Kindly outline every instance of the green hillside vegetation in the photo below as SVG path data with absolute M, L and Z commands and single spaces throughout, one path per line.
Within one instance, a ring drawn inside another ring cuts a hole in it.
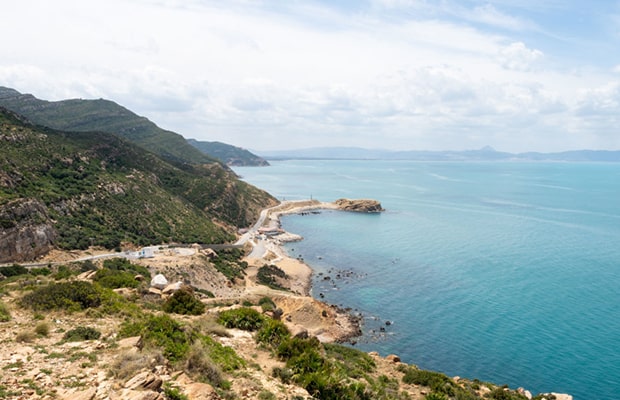
M 216 158 L 222 162 L 230 166 L 268 166 L 269 164 L 266 160 L 256 155 L 245 149 L 219 142 L 213 141 L 198 141 L 194 139 L 188 139 L 187 142 L 195 148 L 208 155 Z
M 100 132 L 64 132 L 32 125 L 16 114 L 0 108 L 0 222 L 2 230 L 18 227 L 23 222 L 11 210 L 28 201 L 35 201 L 45 207 L 37 213 L 30 212 L 23 216 L 31 224 L 51 224 L 57 233 L 54 244 L 63 249 L 83 249 L 93 244 L 115 249 L 123 240 L 142 245 L 168 242 L 199 243 L 222 243 L 233 239 L 232 230 L 238 226 L 247 226 L 253 222 L 260 210 L 274 201 L 271 196 L 237 179 L 235 175 L 217 163 L 198 165 L 183 164 L 182 168 L 169 163 L 116 135 Z
M 213 163 L 218 161 L 189 145 L 183 137 L 176 133 L 162 129 L 152 122 L 111 101 L 102 99 L 94 100 L 75 99 L 52 102 L 38 99 L 30 94 L 22 94 L 15 90 L 0 86 L 0 106 L 4 107 L 28 118 L 33 123 L 64 131 L 74 131 L 81 132 L 96 131 L 112 133 L 122 136 L 167 160 L 176 163 Z

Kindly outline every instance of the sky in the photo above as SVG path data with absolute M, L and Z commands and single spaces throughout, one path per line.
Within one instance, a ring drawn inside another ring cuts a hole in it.
M 457 0 L 264 0 L 23 0 L 6 2 L 2 5 L 0 84 L 48 101 L 75 98 L 112 100 L 166 129 L 200 140 L 224 142 L 257 151 L 333 146 L 348 146 L 394 150 L 464 150 L 491 146 L 498 150 L 514 152 L 535 151 L 549 152 L 582 149 L 620 150 L 620 0 L 499 0 L 493 1 Z

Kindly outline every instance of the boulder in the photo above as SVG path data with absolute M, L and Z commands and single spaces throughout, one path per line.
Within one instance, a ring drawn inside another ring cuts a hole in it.
M 162 290 L 168 286 L 168 281 L 165 277 L 165 276 L 161 274 L 157 274 L 152 278 L 151 283 L 151 287 L 153 287 Z
M 179 290 L 183 287 L 183 282 L 179 281 L 178 282 L 167 285 L 162 291 L 162 294 L 167 295 L 167 294 L 171 294 Z
M 160 389 L 163 383 L 162 379 L 154 374 L 148 371 L 144 371 L 135 376 L 126 382 L 124 386 L 128 389 L 133 390 L 152 390 L 156 391 Z
M 386 356 L 386 360 L 391 361 L 389 362 L 397 363 L 401 362 L 401 360 L 399 356 L 393 354 L 389 354 L 391 355 Z
M 573 396 L 568 394 L 557 393 L 553 393 L 552 391 L 551 395 L 555 396 L 555 399 L 558 400 L 573 400 Z
M 289 329 L 292 337 L 300 338 L 301 339 L 305 339 L 309 337 L 308 331 L 304 326 L 297 324 L 293 324 L 288 326 Z

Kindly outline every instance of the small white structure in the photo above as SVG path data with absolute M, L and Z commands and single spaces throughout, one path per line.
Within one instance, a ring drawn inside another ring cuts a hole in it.
M 138 258 L 154 258 L 154 249 L 151 247 L 145 247 L 138 251 Z

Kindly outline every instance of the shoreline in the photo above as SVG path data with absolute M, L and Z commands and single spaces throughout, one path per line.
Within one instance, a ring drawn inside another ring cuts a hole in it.
M 317 200 L 301 200 L 297 201 L 287 201 L 273 207 L 263 210 L 265 217 L 260 226 L 270 229 L 277 229 L 279 233 L 275 235 L 262 238 L 265 243 L 266 255 L 270 251 L 277 256 L 272 262 L 277 264 L 294 263 L 305 279 L 304 287 L 306 288 L 302 296 L 326 307 L 336 310 L 336 317 L 331 324 L 337 328 L 335 334 L 332 330 L 332 336 L 315 335 L 321 342 L 356 343 L 351 340 L 362 336 L 362 318 L 352 315 L 348 310 L 314 298 L 311 294 L 313 269 L 302 260 L 289 256 L 282 245 L 287 242 L 304 240 L 302 236 L 285 231 L 281 227 L 280 216 L 323 210 L 336 210 L 345 211 L 336 202 L 321 202 Z M 549 392 L 551 393 L 539 393 L 544 396 L 552 395 L 559 400 L 572 400 L 574 396 L 564 393 Z M 528 398 L 533 398 L 530 392 L 520 387 L 516 391 Z M 386 359 L 394 359 L 401 362 L 397 354 L 385 355 Z M 377 352 L 370 352 L 376 356 L 382 358 Z M 452 378 L 456 381 L 461 380 L 459 376 Z
M 248 236 L 246 242 L 251 243 L 253 248 L 250 254 L 244 258 L 250 264 L 270 263 L 283 270 L 288 276 L 293 296 L 275 296 L 274 300 L 279 307 L 283 308 L 285 321 L 288 315 L 290 324 L 294 326 L 299 325 L 303 326 L 311 336 L 315 336 L 322 342 L 354 342 L 351 340 L 362 335 L 361 324 L 361 317 L 353 315 L 346 309 L 328 303 L 313 297 L 311 293 L 314 270 L 304 261 L 289 255 L 283 247 L 284 243 L 304 240 L 301 236 L 281 229 L 281 216 L 287 215 L 326 210 L 347 211 L 335 202 L 323 202 L 316 200 L 298 200 L 296 201 L 284 201 L 273 207 L 263 210 L 261 217 Z M 319 317 L 314 315 L 316 310 L 320 313 Z M 290 300 L 297 295 L 298 300 Z

